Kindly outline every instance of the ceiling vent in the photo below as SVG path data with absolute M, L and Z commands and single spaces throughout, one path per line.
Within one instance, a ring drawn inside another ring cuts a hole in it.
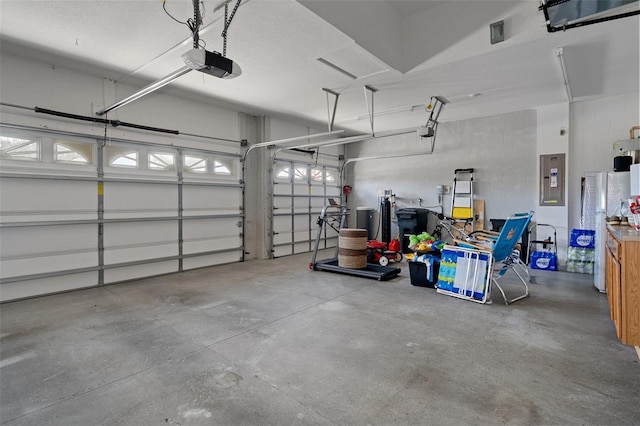
M 504 28 L 504 21 L 502 20 L 497 22 L 490 24 L 490 40 L 491 44 L 496 44 L 504 41 L 505 37 Z

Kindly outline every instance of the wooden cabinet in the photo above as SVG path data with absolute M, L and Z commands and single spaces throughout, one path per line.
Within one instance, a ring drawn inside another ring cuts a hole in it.
M 606 291 L 608 296 L 610 311 L 610 316 L 615 325 L 616 331 L 618 338 L 621 338 L 621 331 L 620 327 L 621 317 L 621 277 L 620 264 L 612 251 L 607 246 L 606 261 Z
M 607 226 L 605 278 L 611 318 L 615 325 L 617 336 L 623 343 L 640 347 L 640 232 L 635 231 L 628 227 L 617 227 Z

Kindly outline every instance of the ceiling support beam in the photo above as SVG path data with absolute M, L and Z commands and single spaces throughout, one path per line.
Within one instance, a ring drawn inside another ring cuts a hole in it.
M 326 97 L 328 117 L 328 128 L 329 132 L 333 131 L 333 127 L 334 125 L 337 108 L 338 99 L 340 95 L 339 93 L 327 88 L 321 89 L 326 92 Z M 333 109 L 332 111 L 329 99 L 329 95 L 334 95 L 334 100 Z
M 365 100 L 369 117 L 371 129 L 371 135 L 375 135 L 374 126 L 374 95 L 377 89 L 369 85 L 365 85 L 364 90 Z M 371 105 L 369 105 L 369 92 L 371 96 Z

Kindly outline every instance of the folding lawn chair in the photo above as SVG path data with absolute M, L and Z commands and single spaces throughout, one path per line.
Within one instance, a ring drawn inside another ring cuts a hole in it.
M 526 262 L 523 262 L 521 255 L 522 250 L 528 250 L 528 247 L 524 247 L 520 244 L 516 244 L 516 248 L 512 252 L 512 262 L 514 266 L 518 268 L 523 275 L 526 276 L 526 281 L 530 283 L 530 276 L 528 267 Z M 487 241 L 495 242 L 500 233 L 500 232 L 481 230 L 472 233 L 470 236 L 472 241 L 475 240 Z M 528 218 L 528 219 L 521 233 L 517 238 L 519 241 L 525 232 L 529 232 L 528 228 L 535 211 L 531 211 L 528 213 L 514 213 L 512 217 L 518 217 L 523 216 Z
M 518 214 L 507 218 L 501 231 L 497 236 L 488 233 L 485 237 L 476 234 L 478 240 L 472 241 L 453 240 L 457 246 L 446 246 L 443 252 L 443 263 L 446 250 L 448 260 L 453 258 L 455 273 L 449 272 L 442 279 L 442 293 L 486 304 L 490 299 L 491 284 L 495 284 L 501 293 L 506 305 L 530 296 L 527 282 L 518 270 L 523 268 L 519 257 L 514 257 L 514 251 L 519 240 L 526 229 L 533 215 L 533 211 L 527 214 Z M 509 300 L 499 282 L 510 268 L 524 285 L 524 293 Z M 477 287 L 482 281 L 486 282 L 483 287 Z M 441 289 L 440 276 L 437 288 Z M 484 276 L 481 269 L 485 269 Z M 462 267 L 462 271 L 457 270 Z

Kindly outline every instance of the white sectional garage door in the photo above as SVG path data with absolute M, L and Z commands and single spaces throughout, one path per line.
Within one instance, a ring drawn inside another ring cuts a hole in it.
M 324 205 L 328 203 L 328 199 L 332 198 L 341 203 L 341 188 L 339 182 L 339 170 L 337 165 L 319 165 L 315 162 L 311 163 L 298 160 L 274 160 L 273 165 L 273 204 L 272 215 L 273 245 L 272 252 L 274 257 L 278 257 L 300 253 L 304 253 L 313 250 L 317 233 L 317 220 Z M 330 228 L 321 235 L 320 248 L 336 247 L 337 243 L 337 233 Z
M 90 138 L 1 127 L 0 221 L 0 300 L 4 301 L 79 288 L 94 286 L 224 263 L 236 262 L 242 259 L 242 186 L 240 182 L 239 152 L 223 152 L 169 148 L 164 146 L 119 141 L 106 143 Z

